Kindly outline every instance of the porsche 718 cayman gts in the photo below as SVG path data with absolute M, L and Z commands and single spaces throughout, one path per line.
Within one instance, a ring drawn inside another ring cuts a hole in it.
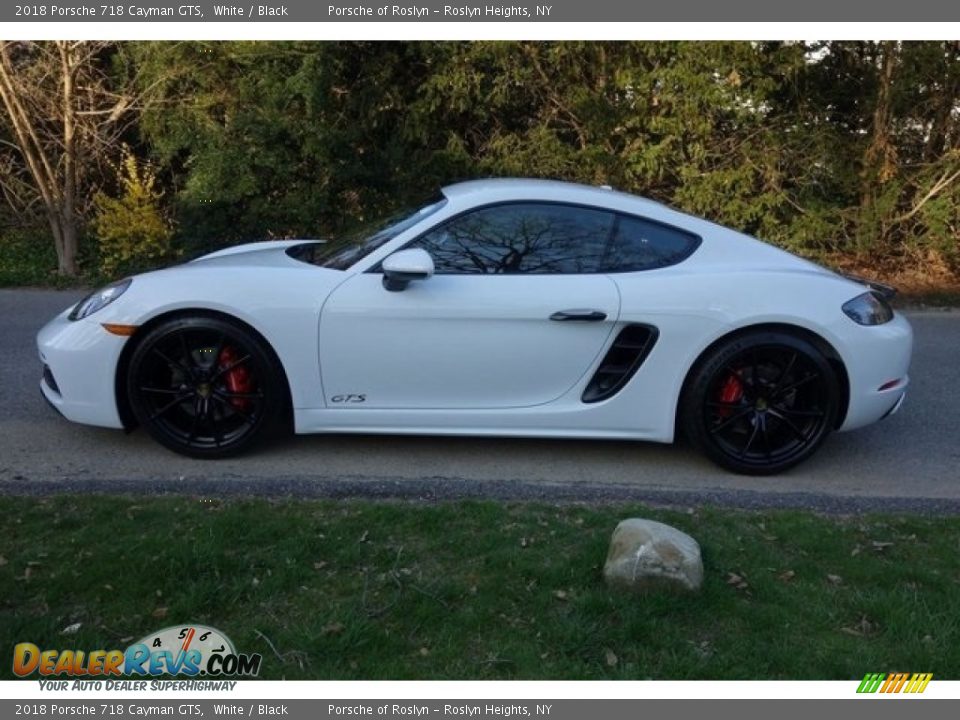
M 189 456 L 215 458 L 237 453 L 286 424 L 299 433 L 388 433 L 626 439 L 671 442 L 680 431 L 717 464 L 739 473 L 778 473 L 809 457 L 833 430 L 854 430 L 896 412 L 905 397 L 912 343 L 911 327 L 889 304 L 889 288 L 849 279 L 747 236 L 654 202 L 608 189 L 537 180 L 484 180 L 448 186 L 433 203 L 374 228 L 358 241 L 335 243 L 298 240 L 260 242 L 222 250 L 179 266 L 131 277 L 98 290 L 51 321 L 39 334 L 43 395 L 70 421 L 114 428 L 141 426 L 166 447 Z

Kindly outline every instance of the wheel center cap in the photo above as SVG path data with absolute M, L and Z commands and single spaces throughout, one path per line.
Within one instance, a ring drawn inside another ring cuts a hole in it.
M 197 392 L 201 397 L 206 398 L 210 396 L 211 392 L 211 388 L 209 383 L 200 383 L 197 387 Z
M 766 411 L 768 408 L 768 401 L 764 398 L 758 398 L 755 404 L 756 410 L 761 411 Z

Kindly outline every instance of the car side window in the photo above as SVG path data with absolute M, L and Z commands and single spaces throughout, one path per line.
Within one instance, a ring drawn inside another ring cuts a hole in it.
M 613 213 L 602 210 L 550 203 L 512 203 L 482 208 L 462 215 L 423 235 L 408 246 L 426 250 L 433 257 L 436 274 L 571 274 L 600 272 L 614 220 Z
M 610 247 L 609 253 L 604 264 L 604 272 L 633 272 L 664 267 L 678 263 L 687 258 L 700 244 L 699 236 L 673 227 L 645 219 L 627 216 L 619 216 Z

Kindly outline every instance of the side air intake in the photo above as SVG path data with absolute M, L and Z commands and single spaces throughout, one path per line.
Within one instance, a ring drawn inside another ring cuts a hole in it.
M 598 402 L 610 398 L 623 388 L 643 363 L 654 345 L 658 336 L 657 328 L 646 325 L 635 324 L 624 327 L 617 336 L 582 394 L 582 402 L 587 403 Z

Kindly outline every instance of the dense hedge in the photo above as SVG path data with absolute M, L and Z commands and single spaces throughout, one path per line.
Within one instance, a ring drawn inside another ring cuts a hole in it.
M 126 138 L 136 155 L 156 168 L 160 209 L 176 229 L 175 249 L 187 255 L 224 244 L 267 237 L 326 236 L 431 194 L 444 182 L 481 176 L 539 176 L 606 184 L 659 199 L 812 256 L 841 254 L 864 262 L 935 263 L 955 274 L 960 266 L 960 148 L 960 45 L 956 42 L 881 42 L 778 43 L 714 42 L 180 42 L 124 44 L 115 68 L 117 79 L 134 80 L 150 99 Z M 103 192 L 120 194 L 106 182 Z

